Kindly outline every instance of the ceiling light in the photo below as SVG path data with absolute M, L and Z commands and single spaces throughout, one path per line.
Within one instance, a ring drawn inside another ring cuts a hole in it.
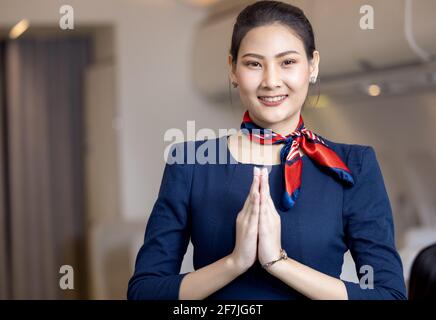
M 372 84 L 368 86 L 368 90 L 367 91 L 369 95 L 375 97 L 375 96 L 379 96 L 381 92 L 381 90 L 380 86 L 375 84 Z
M 20 21 L 10 30 L 9 36 L 11 39 L 15 39 L 17 38 L 27 30 L 29 26 L 29 23 L 27 19 L 24 19 Z

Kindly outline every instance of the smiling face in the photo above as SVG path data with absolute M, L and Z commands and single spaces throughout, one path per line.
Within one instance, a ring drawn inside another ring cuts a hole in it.
M 282 24 L 275 23 L 269 25 L 257 27 L 250 30 L 241 41 L 236 64 L 232 63 L 232 58 L 229 54 L 230 77 L 232 81 L 238 83 L 241 102 L 248 111 L 253 121 L 258 125 L 264 128 L 268 128 L 285 136 L 295 130 L 299 120 L 300 112 L 307 95 L 310 77 L 318 75 L 319 53 L 314 51 L 312 60 L 308 60 L 302 40 L 294 34 L 290 28 Z

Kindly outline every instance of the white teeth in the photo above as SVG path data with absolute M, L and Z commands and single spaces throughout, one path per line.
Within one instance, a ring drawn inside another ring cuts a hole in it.
M 274 98 L 266 97 L 260 97 L 260 99 L 261 99 L 268 102 L 275 102 L 280 101 L 286 98 L 286 96 L 280 96 L 276 97 L 272 97 Z

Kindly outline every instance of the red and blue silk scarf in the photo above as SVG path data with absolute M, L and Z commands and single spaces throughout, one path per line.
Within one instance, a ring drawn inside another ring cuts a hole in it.
M 301 114 L 299 120 L 296 130 L 285 136 L 276 133 L 270 129 L 265 129 L 256 125 L 251 119 L 247 110 L 244 115 L 241 126 L 242 132 L 248 136 L 250 140 L 262 144 L 284 144 L 281 150 L 280 155 L 281 163 L 284 164 L 285 191 L 282 197 L 282 206 L 287 210 L 294 206 L 300 191 L 301 184 L 302 164 L 302 159 L 300 155 L 299 148 L 301 148 L 308 157 L 320 165 L 326 168 L 328 173 L 345 184 L 354 185 L 354 180 L 351 172 L 335 152 L 317 135 L 305 127 Z

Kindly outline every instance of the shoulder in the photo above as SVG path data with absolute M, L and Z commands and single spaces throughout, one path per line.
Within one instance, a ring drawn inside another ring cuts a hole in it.
M 327 145 L 335 152 L 350 169 L 354 174 L 359 174 L 363 166 L 373 165 L 377 163 L 376 153 L 374 148 L 370 145 L 352 144 L 343 143 L 330 140 L 318 135 L 318 136 L 322 138 Z
M 341 143 L 332 141 L 321 137 L 330 148 L 337 153 L 350 170 L 354 179 L 354 186 L 345 188 L 346 192 L 345 199 L 352 199 L 351 201 L 345 200 L 349 205 L 359 204 L 364 200 L 370 202 L 365 197 L 375 197 L 375 194 L 382 197 L 386 195 L 386 190 L 384 185 L 384 181 L 380 166 L 378 162 L 375 150 L 372 146 L 366 145 Z
M 336 152 L 341 159 L 347 164 L 361 163 L 366 153 L 375 152 L 373 147 L 369 145 L 353 144 L 343 143 L 330 140 L 320 136 L 332 150 Z

